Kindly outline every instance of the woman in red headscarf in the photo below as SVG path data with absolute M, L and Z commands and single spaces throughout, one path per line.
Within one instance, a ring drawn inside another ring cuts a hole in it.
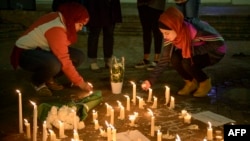
M 164 70 L 168 66 L 170 62 L 172 66 L 181 76 L 184 79 L 185 83 L 184 87 L 180 90 L 178 92 L 179 95 L 188 95 L 194 92 L 192 96 L 198 97 L 202 97 L 206 96 L 211 89 L 211 80 L 202 69 L 206 67 L 214 64 L 219 62 L 223 57 L 225 55 L 226 49 L 225 43 L 223 38 L 215 29 L 205 22 L 194 19 L 190 22 L 186 22 L 183 15 L 177 8 L 173 7 L 169 7 L 159 18 L 159 27 L 163 35 L 164 39 L 164 50 L 161 58 L 157 66 L 151 74 L 149 78 L 142 83 L 142 87 L 145 91 L 152 86 L 155 82 L 157 78 Z
M 84 56 L 82 52 L 69 46 L 77 41 L 77 32 L 81 30 L 85 24 L 86 25 L 89 20 L 89 16 L 86 8 L 82 5 L 75 2 L 69 2 L 61 5 L 60 6 L 57 12 L 52 12 L 45 15 L 40 18 L 31 25 L 27 30 L 16 42 L 13 51 L 11 55 L 11 63 L 15 69 L 19 66 L 23 69 L 32 72 L 32 77 L 31 81 L 35 89 L 38 93 L 38 95 L 45 96 L 53 95 L 50 90 L 59 90 L 63 89 L 63 86 L 56 83 L 53 79 L 62 71 L 67 77 L 74 85 L 79 86 L 82 90 L 91 91 L 92 87 L 83 79 L 76 69 L 84 60 Z

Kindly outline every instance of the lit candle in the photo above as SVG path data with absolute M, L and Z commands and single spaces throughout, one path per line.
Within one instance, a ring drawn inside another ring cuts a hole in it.
M 64 138 L 65 137 L 64 130 L 64 123 L 60 121 L 59 122 L 59 138 Z
M 110 125 L 106 122 L 108 121 L 105 121 L 105 122 L 107 126 L 107 141 L 111 141 L 112 136 L 111 129 Z
M 158 102 L 157 97 L 154 96 L 154 98 L 153 96 L 154 100 L 153 104 L 151 108 L 155 109 L 156 107 L 157 109 L 157 100 Z
M 107 108 L 106 112 L 106 116 L 110 116 L 110 111 L 111 107 L 108 103 L 104 103 L 106 104 L 106 110 Z
M 181 141 L 181 140 L 178 134 L 177 133 L 175 141 Z
M 137 96 L 137 97 L 139 101 L 139 106 L 138 104 L 139 108 L 139 109 L 143 109 L 143 99 L 141 97 Z
M 73 137 L 75 141 L 79 141 L 79 137 L 78 133 L 76 129 L 74 129 L 73 133 Z
M 116 141 L 116 129 L 112 126 L 111 125 L 112 131 L 111 130 L 112 137 L 112 141 Z
M 113 107 L 110 111 L 111 115 L 110 120 L 110 124 L 114 125 L 114 110 Z
M 93 110 L 92 117 L 93 117 L 93 121 L 97 119 L 98 117 L 97 111 Z
M 152 90 L 153 89 L 149 88 L 148 98 L 147 102 L 152 102 Z
M 44 121 L 43 124 L 43 135 L 42 140 L 45 141 L 47 140 L 48 133 L 47 132 L 47 128 L 46 121 Z
M 213 130 L 210 122 L 208 122 L 208 126 L 209 125 L 207 129 L 207 140 L 213 140 Z
M 56 141 L 56 136 L 53 130 L 49 130 L 50 134 L 50 141 Z
M 73 109 L 74 116 L 73 119 L 74 117 L 73 122 L 73 129 L 76 130 L 77 130 L 77 117 L 76 110 Z
M 182 110 L 181 113 L 181 117 L 184 117 L 187 113 L 187 111 L 186 110 Z
M 126 110 L 129 111 L 130 111 L 130 97 L 127 95 L 124 96 L 127 98 Z
M 155 120 L 155 118 L 151 109 L 148 109 L 148 111 L 151 116 L 151 130 L 150 135 L 153 136 L 154 136 Z
M 125 114 L 124 107 L 122 106 L 120 106 L 120 114 L 119 119 L 124 120 L 125 116 Z
M 173 96 L 171 96 L 170 101 L 170 109 L 174 109 L 175 107 L 175 100 Z
M 37 139 L 37 108 L 36 103 L 35 103 L 31 101 L 30 102 L 33 106 L 34 107 L 33 112 L 33 141 L 36 141 Z
M 95 130 L 98 130 L 99 128 L 99 124 L 98 120 L 94 120 L 94 123 L 95 127 L 94 125 Z
M 18 93 L 18 97 L 19 111 L 19 133 L 23 133 L 23 123 L 22 108 L 22 95 L 20 91 L 18 90 L 15 91 Z
M 133 85 L 133 91 L 132 89 L 133 94 L 133 98 L 132 101 L 134 104 L 135 106 L 136 104 L 136 84 L 132 81 L 131 80 L 132 87 Z
M 31 138 L 30 127 L 30 123 L 25 119 L 24 118 L 24 123 L 26 127 L 26 138 L 29 139 Z
M 184 117 L 184 123 L 188 123 L 189 125 L 191 122 L 191 115 L 188 113 L 186 113 Z
M 160 130 L 158 130 L 157 135 L 157 141 L 162 141 L 162 134 Z
M 118 100 L 117 99 L 118 107 L 122 106 L 122 103 Z
M 129 115 L 129 120 L 131 121 L 130 126 L 135 126 L 135 117 L 136 119 L 135 115 Z
M 165 94 L 166 106 L 168 104 L 170 95 L 170 88 L 167 86 L 165 86 Z

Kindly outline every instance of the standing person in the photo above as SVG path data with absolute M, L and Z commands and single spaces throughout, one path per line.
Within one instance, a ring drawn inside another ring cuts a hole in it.
M 135 65 L 135 68 L 143 68 L 147 67 L 148 70 L 153 70 L 158 61 L 161 52 L 162 44 L 162 35 L 158 27 L 158 19 L 160 15 L 161 15 L 165 8 L 165 4 L 166 0 L 137 0 L 137 7 L 141 24 L 142 25 L 143 35 L 143 58 L 140 62 Z M 154 43 L 154 59 L 152 63 L 150 63 L 150 56 L 152 39 L 152 35 L 153 33 Z
M 199 16 L 199 12 L 200 0 L 175 0 L 176 6 L 183 14 L 186 19 L 187 20 L 191 20 L 193 18 L 198 18 Z
M 69 2 L 63 4 L 59 6 L 58 12 L 52 12 L 45 15 L 41 17 L 30 26 L 27 30 L 16 42 L 13 50 L 11 56 L 11 63 L 15 69 L 19 66 L 23 69 L 32 72 L 32 76 L 31 81 L 35 89 L 40 96 L 48 96 L 52 95 L 51 90 L 58 90 L 63 89 L 62 85 L 58 84 L 54 81 L 54 78 L 63 72 L 73 84 L 81 88 L 82 90 L 91 91 L 92 87 L 85 81 L 81 75 L 77 72 L 76 67 L 82 63 L 84 59 L 84 54 L 79 50 L 69 46 L 77 41 L 77 32 L 81 30 L 83 26 L 87 24 L 89 17 L 87 10 L 83 5 L 73 2 Z
M 90 69 L 94 71 L 100 71 L 100 67 L 97 63 L 98 43 L 99 37 L 102 30 L 103 36 L 103 52 L 105 65 L 106 69 L 111 67 L 111 60 L 113 55 L 114 35 L 114 31 L 116 23 L 121 23 L 122 21 L 121 11 L 120 0 L 88 0 L 87 2 L 87 6 L 90 16 L 90 20 L 87 26 L 88 28 L 88 52 L 87 50 L 89 60 L 90 62 Z
M 159 17 L 159 27 L 163 35 L 164 39 L 164 48 L 161 59 L 154 70 L 150 75 L 148 79 L 144 81 L 142 85 L 142 89 L 146 90 L 152 86 L 160 75 L 168 65 L 170 62 L 173 67 L 185 81 L 185 86 L 180 90 L 178 92 L 179 95 L 188 95 L 195 91 L 192 96 L 199 97 L 203 97 L 207 95 L 211 88 L 211 80 L 202 69 L 208 66 L 213 65 L 217 63 L 222 59 L 226 52 L 226 48 L 224 40 L 216 30 L 207 23 L 197 20 L 193 20 L 192 24 L 188 22 L 184 21 L 184 17 L 182 13 L 175 7 L 170 7 Z

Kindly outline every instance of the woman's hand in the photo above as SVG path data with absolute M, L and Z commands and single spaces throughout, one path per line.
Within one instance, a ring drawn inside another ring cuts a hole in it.
M 93 91 L 93 85 L 87 82 L 83 82 L 83 83 L 79 85 L 80 88 L 85 91 L 89 92 Z
M 150 82 L 147 80 L 146 80 L 141 84 L 141 88 L 144 90 L 148 90 L 151 86 Z

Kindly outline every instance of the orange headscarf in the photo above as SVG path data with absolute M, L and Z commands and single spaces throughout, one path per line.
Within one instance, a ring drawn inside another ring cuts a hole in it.
M 184 17 L 182 13 L 177 8 L 173 7 L 169 7 L 167 10 L 162 13 L 159 19 L 159 22 L 165 25 L 172 30 L 174 30 L 177 34 L 177 36 L 173 43 L 176 47 L 182 49 L 182 54 L 183 58 L 190 58 L 191 56 L 191 36 L 187 23 L 184 22 Z

